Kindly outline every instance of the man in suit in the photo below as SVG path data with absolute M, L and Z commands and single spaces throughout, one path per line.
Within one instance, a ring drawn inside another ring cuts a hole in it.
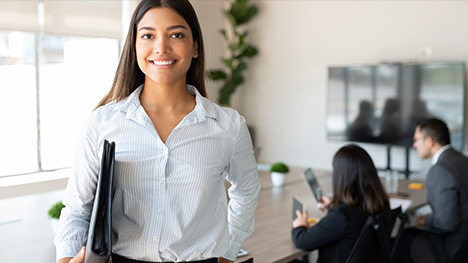
M 427 248 L 432 248 L 435 257 L 438 262 L 445 262 L 451 260 L 460 249 L 468 235 L 468 158 L 451 147 L 450 142 L 450 134 L 446 125 L 443 121 L 436 119 L 430 119 L 419 123 L 415 130 L 413 147 L 417 150 L 419 157 L 423 159 L 432 159 L 432 166 L 428 173 L 426 181 L 428 202 L 432 209 L 432 213 L 425 216 L 419 217 L 416 221 L 416 226 L 420 226 L 425 227 L 420 231 L 414 231 L 414 237 L 411 247 L 411 254 L 414 261 L 419 262 L 422 260 L 429 262 L 427 257 L 430 257 Z

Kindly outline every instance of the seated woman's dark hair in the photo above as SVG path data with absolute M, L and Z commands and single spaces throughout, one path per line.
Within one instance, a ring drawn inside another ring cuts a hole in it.
M 336 205 L 345 204 L 354 207 L 361 207 L 367 213 L 373 215 L 382 213 L 390 209 L 389 200 L 385 190 L 378 176 L 377 171 L 371 158 L 365 150 L 355 144 L 351 144 L 343 147 L 338 150 L 333 159 L 333 172 L 332 181 L 334 195 L 329 207 L 338 206 Z

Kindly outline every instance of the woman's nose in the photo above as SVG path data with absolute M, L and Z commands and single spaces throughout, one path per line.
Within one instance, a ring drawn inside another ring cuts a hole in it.
M 154 43 L 153 52 L 156 54 L 163 55 L 161 54 L 166 54 L 170 52 L 170 47 L 168 44 L 168 40 L 160 37 Z

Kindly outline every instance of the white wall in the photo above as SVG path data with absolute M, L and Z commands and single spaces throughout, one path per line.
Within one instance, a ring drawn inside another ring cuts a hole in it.
M 257 146 L 261 148 L 258 158 L 260 162 L 268 163 L 281 160 L 293 165 L 330 169 L 332 156 L 343 143 L 327 142 L 325 127 L 327 88 L 327 66 L 332 65 L 378 63 L 382 61 L 403 61 L 414 60 L 419 50 L 425 47 L 431 47 L 433 51 L 432 61 L 453 60 L 468 61 L 468 2 L 460 1 L 299 1 L 287 0 L 265 1 L 253 1 L 260 9 L 259 15 L 249 24 L 251 40 L 258 46 L 260 53 L 250 64 L 245 84 L 235 94 L 233 107 L 237 109 L 246 117 L 248 124 L 255 127 Z M 223 44 L 218 32 L 213 27 L 222 27 L 224 17 L 215 15 L 218 1 L 192 0 L 198 12 L 201 6 L 211 9 L 200 16 L 208 48 L 218 49 L 209 55 L 223 54 L 218 50 Z M 377 166 L 384 167 L 386 163 L 386 147 L 367 144 L 362 146 L 369 151 Z M 404 149 L 395 149 L 392 155 L 394 167 L 404 168 Z M 420 161 L 412 148 L 411 167 L 417 169 L 426 167 L 429 163 Z M 217 59 L 211 57 L 208 63 L 216 63 Z

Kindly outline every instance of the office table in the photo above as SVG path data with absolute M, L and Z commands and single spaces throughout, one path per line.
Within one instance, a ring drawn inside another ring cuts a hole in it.
M 292 198 L 295 197 L 304 203 L 304 209 L 308 212 L 310 217 L 322 218 L 327 213 L 317 209 L 315 200 L 302 179 L 301 174 L 306 168 L 295 167 L 291 169 L 290 173 L 287 175 L 285 183 L 282 187 L 273 187 L 271 183 L 270 174 L 268 171 L 259 171 L 259 177 L 262 183 L 262 188 L 260 192 L 259 203 L 255 215 L 255 225 L 254 232 L 242 247 L 250 254 L 238 258 L 235 262 L 240 262 L 252 256 L 258 263 L 285 263 L 308 254 L 310 252 L 300 250 L 294 247 L 291 236 L 292 222 Z M 393 197 L 405 199 L 409 198 L 413 201 L 410 207 L 414 207 L 425 202 L 426 198 L 425 188 L 418 190 L 408 189 L 409 180 L 399 180 L 399 191 L 410 195 L 406 197 L 394 195 L 389 196 Z M 320 185 L 322 186 L 325 195 L 330 195 L 332 191 L 331 178 L 331 171 L 324 171 L 314 170 Z

